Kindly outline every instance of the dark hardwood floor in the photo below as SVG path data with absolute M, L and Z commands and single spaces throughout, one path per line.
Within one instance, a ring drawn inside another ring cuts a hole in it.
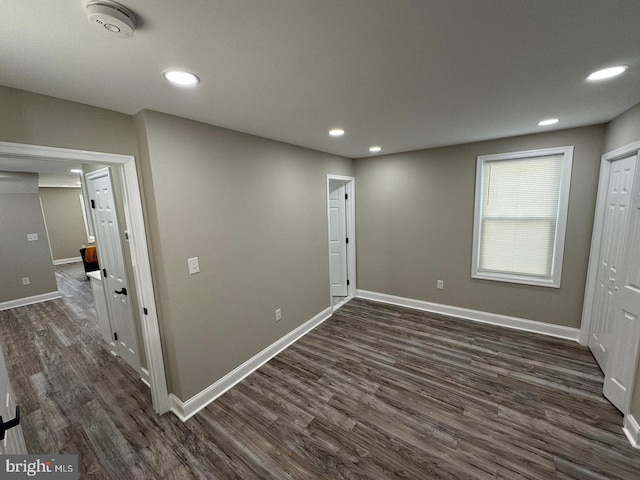
M 0 312 L 0 339 L 12 383 L 23 412 L 22 424 L 30 453 L 78 453 L 82 478 L 205 479 L 592 479 L 640 479 L 640 452 L 632 448 L 621 431 L 622 415 L 601 396 L 603 378 L 590 353 L 575 343 L 359 300 L 346 304 L 329 320 L 268 363 L 184 424 L 170 413 L 160 417 L 152 413 L 149 390 L 128 366 L 108 353 L 100 341 L 90 287 L 79 264 L 55 268 L 63 299 Z

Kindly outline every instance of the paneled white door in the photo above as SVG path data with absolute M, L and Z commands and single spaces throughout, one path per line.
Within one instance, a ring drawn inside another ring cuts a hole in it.
M 619 279 L 631 199 L 637 156 L 633 155 L 613 162 L 611 166 L 604 219 L 596 282 L 596 289 L 593 302 L 591 330 L 589 338 L 589 347 L 602 370 L 606 372 L 608 359 L 613 342 L 613 323 L 612 319 L 615 296 Z
M 331 296 L 335 297 L 342 296 L 346 297 L 348 293 L 347 282 L 347 257 L 346 214 L 346 183 L 343 181 L 331 180 L 329 183 L 329 230 L 330 252 L 330 268 Z
M 629 221 L 624 240 L 624 250 L 622 258 L 620 275 L 614 285 L 615 294 L 611 317 L 611 326 L 613 341 L 610 355 L 605 372 L 604 394 L 614 405 L 624 413 L 628 413 L 632 388 L 636 370 L 640 337 L 640 178 L 636 178 L 632 191 L 629 209 Z
M 138 344 L 129 293 L 123 253 L 112 184 L 108 168 L 87 174 L 87 182 L 94 219 L 95 233 L 100 267 L 103 277 L 103 282 L 116 353 L 138 372 L 140 372 L 140 362 Z

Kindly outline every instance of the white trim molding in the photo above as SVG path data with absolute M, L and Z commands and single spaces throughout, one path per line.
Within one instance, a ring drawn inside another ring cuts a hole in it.
M 80 262 L 82 261 L 82 259 L 79 255 L 78 257 L 73 257 L 54 260 L 53 261 L 53 265 L 55 266 L 73 263 Z
M 574 341 L 578 341 L 580 329 L 526 319 L 487 312 L 440 304 L 419 300 L 362 290 L 357 290 L 357 297 L 368 300 L 396 305 L 428 312 L 451 316 L 462 319 L 530 332 Z
M 62 297 L 58 291 L 47 293 L 13 300 L 0 303 L 0 311 L 5 310 L 11 309 L 34 304 L 47 301 L 54 300 Z
M 640 426 L 634 416 L 630 414 L 624 415 L 623 431 L 627 437 L 632 446 L 637 449 L 640 449 Z
M 147 385 L 147 387 L 151 388 L 151 385 L 149 379 L 149 372 L 146 368 L 142 367 L 141 367 L 140 371 L 141 377 L 142 382 Z
M 290 332 L 230 372 L 220 379 L 183 403 L 174 393 L 169 395 L 171 410 L 183 423 L 194 415 L 278 354 L 332 316 L 332 308 L 328 307 L 314 317 Z

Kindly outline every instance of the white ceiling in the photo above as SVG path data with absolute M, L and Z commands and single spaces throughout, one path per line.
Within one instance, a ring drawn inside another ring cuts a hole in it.
M 359 0 L 121 0 L 139 18 L 135 34 L 131 39 L 112 38 L 87 22 L 83 0 L 3 0 L 0 9 L 0 84 L 132 114 L 146 108 L 353 158 L 369 156 L 368 147 L 375 144 L 383 146 L 382 154 L 537 132 L 539 119 L 558 117 L 561 123 L 545 129 L 562 129 L 608 121 L 640 101 L 640 0 Z M 178 89 L 167 84 L 160 73 L 173 66 L 194 71 L 203 81 L 194 89 Z M 593 70 L 619 63 L 631 65 L 626 75 L 606 83 L 587 83 L 584 78 Z M 348 133 L 337 140 L 326 135 L 331 127 L 343 127 Z
M 32 159 L 25 159 L 21 157 L 16 157 L 0 156 L 0 172 L 4 171 L 9 172 L 18 172 L 39 173 L 39 187 L 63 187 L 80 188 L 78 174 L 70 172 L 71 169 L 82 169 L 82 165 L 71 162 L 48 161 Z

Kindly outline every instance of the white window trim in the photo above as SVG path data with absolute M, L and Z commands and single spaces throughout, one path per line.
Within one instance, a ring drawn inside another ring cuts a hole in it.
M 477 156 L 476 174 L 472 264 L 472 278 L 555 288 L 560 288 L 567 219 L 574 146 L 569 146 L 479 156 Z M 543 278 L 535 276 L 511 274 L 494 272 L 482 272 L 478 271 L 480 251 L 480 224 L 482 204 L 483 180 L 482 172 L 484 163 L 488 161 L 509 160 L 547 156 L 563 155 L 561 171 L 559 206 L 551 277 Z

